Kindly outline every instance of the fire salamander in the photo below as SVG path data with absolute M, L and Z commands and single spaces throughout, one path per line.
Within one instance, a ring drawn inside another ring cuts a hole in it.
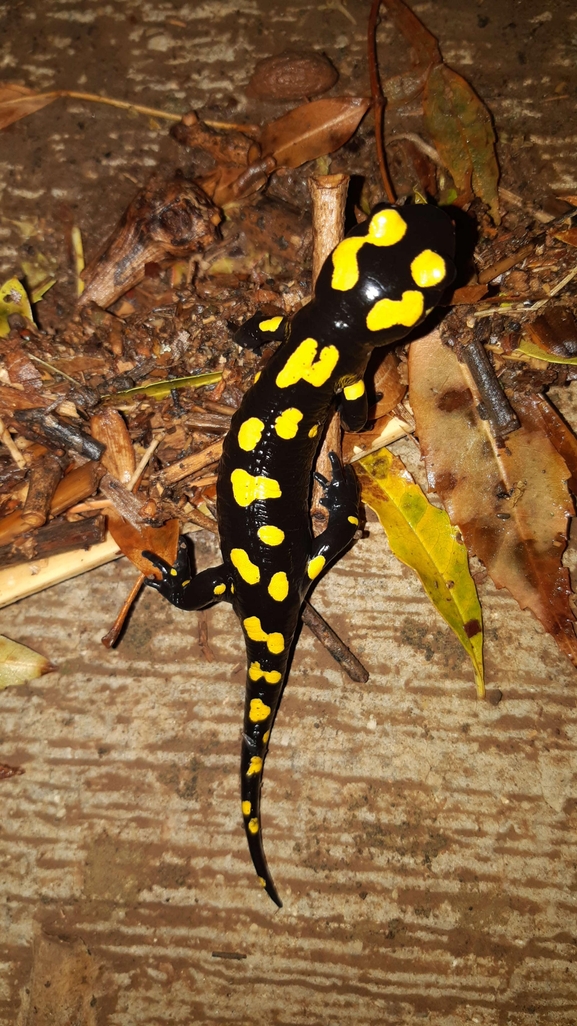
M 152 553 L 145 553 L 163 577 L 147 582 L 178 607 L 193 611 L 220 599 L 231 602 L 244 630 L 248 664 L 241 760 L 241 809 L 251 857 L 262 886 L 280 908 L 281 902 L 266 863 L 261 836 L 260 797 L 263 768 L 303 599 L 322 571 L 351 543 L 358 524 L 358 492 L 354 472 L 331 453 L 332 481 L 321 480 L 329 516 L 326 531 L 314 539 L 309 516 L 312 469 L 323 427 L 336 399 L 346 426 L 357 431 L 366 423 L 367 402 L 363 377 L 372 348 L 396 342 L 422 321 L 454 277 L 454 232 L 449 216 L 434 206 L 379 204 L 366 221 L 355 227 L 326 260 L 318 279 L 313 300 L 288 320 L 255 315 L 240 332 L 237 340 L 254 348 L 270 339 L 284 340 L 245 396 L 226 437 L 219 469 L 217 491 L 222 563 L 192 577 L 187 547 L 182 542 L 173 568 Z

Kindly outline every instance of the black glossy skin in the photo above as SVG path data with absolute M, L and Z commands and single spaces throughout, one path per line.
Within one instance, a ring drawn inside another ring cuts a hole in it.
M 326 532 L 313 539 L 309 515 L 312 469 L 323 427 L 337 396 L 345 424 L 358 430 L 366 420 L 366 397 L 361 383 L 372 348 L 398 341 L 426 316 L 453 278 L 454 229 L 445 212 L 425 205 L 396 208 L 382 204 L 347 236 L 366 240 L 355 256 L 344 260 L 346 267 L 358 268 L 358 281 L 336 289 L 333 271 L 340 258 L 332 253 L 321 270 L 313 300 L 289 322 L 256 316 L 248 323 L 243 341 L 251 346 L 279 336 L 285 340 L 245 396 L 226 437 L 218 478 L 218 515 L 223 563 L 191 578 L 185 546 L 172 569 L 156 557 L 152 561 L 163 571 L 163 581 L 149 583 L 180 608 L 197 609 L 220 598 L 231 601 L 245 632 L 248 668 L 241 762 L 241 796 L 245 829 L 254 866 L 265 890 L 280 907 L 281 903 L 265 861 L 260 825 L 262 769 L 304 597 L 318 573 L 351 543 L 358 523 L 358 495 L 354 473 L 332 454 L 333 481 L 325 484 L 324 503 L 330 512 Z M 383 328 L 368 328 L 367 315 L 381 299 L 397 300 L 409 292 L 414 307 L 408 317 L 399 306 L 400 317 L 413 323 L 395 323 Z M 368 241 L 371 228 L 392 217 L 398 227 L 398 216 L 406 226 L 399 241 L 377 244 Z M 439 281 L 422 287 L 416 283 L 410 268 L 423 251 L 425 264 L 443 268 Z M 304 341 L 314 356 L 300 362 L 301 375 L 288 374 Z M 259 477 L 261 493 L 252 495 L 250 480 Z M 356 385 L 348 397 L 343 390 Z

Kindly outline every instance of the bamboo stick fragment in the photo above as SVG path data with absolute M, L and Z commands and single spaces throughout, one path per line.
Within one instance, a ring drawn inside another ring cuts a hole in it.
M 122 554 L 113 538 L 109 535 L 104 542 L 87 550 L 81 549 L 50 557 L 37 563 L 26 563 L 0 570 L 0 609 L 22 599 L 119 558 Z
M 50 504 L 50 515 L 54 517 L 87 498 L 96 491 L 103 469 L 99 463 L 91 461 L 72 471 L 62 479 L 56 488 Z M 8 544 L 18 536 L 30 530 L 30 524 L 23 519 L 23 510 L 19 509 L 0 520 L 0 545 Z
M 164 487 L 170 486 L 199 471 L 219 459 L 222 453 L 223 441 L 219 439 L 199 452 L 183 458 L 172 464 L 160 472 L 155 480 Z
M 0 442 L 6 446 L 14 462 L 19 468 L 21 470 L 27 469 L 27 461 L 14 442 L 2 419 L 0 417 Z
M 29 486 L 27 496 L 21 513 L 23 521 L 29 529 L 38 528 L 45 524 L 50 512 L 50 506 L 58 484 L 62 476 L 62 468 L 60 462 L 54 455 L 48 453 L 32 464 L 29 473 Z

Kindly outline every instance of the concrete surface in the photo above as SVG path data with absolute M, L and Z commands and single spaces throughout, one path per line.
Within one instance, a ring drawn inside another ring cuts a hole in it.
M 123 560 L 2 611 L 1 632 L 46 653 L 58 672 L 0 695 L 0 760 L 24 767 L 25 774 L 2 783 L 0 1023 L 4 1026 L 152 1026 L 202 1024 L 245 1026 L 406 1026 L 424 1022 L 437 1026 L 568 1026 L 577 1022 L 575 902 L 577 847 L 575 672 L 535 621 L 507 596 L 483 584 L 489 702 L 477 703 L 470 668 L 452 634 L 431 610 L 412 574 L 390 556 L 377 524 L 319 585 L 314 601 L 362 658 L 372 675 L 364 687 L 347 680 L 303 630 L 267 761 L 263 811 L 266 850 L 285 907 L 277 912 L 255 882 L 239 818 L 237 768 L 245 665 L 240 630 L 228 607 L 206 613 L 214 662 L 203 661 L 197 641 L 196 615 L 179 614 L 150 592 L 141 598 L 119 651 L 109 653 L 99 643 L 134 575 Z M 240 93 L 255 59 L 302 40 L 326 51 L 342 72 L 342 89 L 366 90 L 364 42 L 368 3 L 274 4 L 260 0 L 202 3 L 44 0 L 0 4 L 1 75 L 32 86 L 81 88 L 181 111 L 205 103 L 240 115 L 257 116 Z M 540 201 L 551 189 L 577 190 L 573 124 L 576 15 L 572 3 L 440 1 L 414 7 L 439 37 L 446 59 L 469 78 L 491 107 L 508 153 L 506 186 Z M 72 101 L 62 102 L 7 130 L 0 149 L 2 274 L 16 271 L 25 246 L 43 248 L 65 276 L 68 264 L 62 226 L 75 220 L 96 245 L 151 168 L 182 159 L 182 152 L 150 121 Z M 215 558 L 210 541 L 199 542 L 201 566 Z

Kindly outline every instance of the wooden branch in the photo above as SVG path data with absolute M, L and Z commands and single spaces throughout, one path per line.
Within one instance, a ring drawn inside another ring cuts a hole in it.
M 98 515 L 86 519 L 72 522 L 65 519 L 55 520 L 29 534 L 22 535 L 14 542 L 8 545 L 0 546 L 0 567 L 6 567 L 43 560 L 56 555 L 78 549 L 85 550 L 92 546 L 103 542 L 106 535 L 106 521 L 104 516 Z
M 313 176 L 308 180 L 313 204 L 313 290 L 323 264 L 331 252 L 342 239 L 344 234 L 344 215 L 349 176 L 342 174 L 337 175 Z M 332 477 L 332 470 L 328 454 L 332 451 L 340 455 L 341 449 L 341 437 L 340 416 L 334 412 L 326 427 L 324 440 L 317 457 L 316 470 L 329 481 Z M 313 483 L 311 506 L 311 515 L 313 532 L 317 537 L 328 525 L 328 510 L 320 503 L 324 490 L 315 479 Z
M 356 657 L 324 619 L 321 614 L 306 600 L 302 610 L 302 619 L 315 636 L 339 664 L 351 679 L 356 682 L 366 683 L 369 678 L 369 673 Z
M 13 415 L 15 420 L 31 429 L 34 435 L 58 447 L 75 452 L 91 460 L 100 460 L 105 450 L 105 446 L 74 425 L 61 421 L 52 413 L 47 413 L 41 409 L 34 408 L 26 410 L 15 410 Z

